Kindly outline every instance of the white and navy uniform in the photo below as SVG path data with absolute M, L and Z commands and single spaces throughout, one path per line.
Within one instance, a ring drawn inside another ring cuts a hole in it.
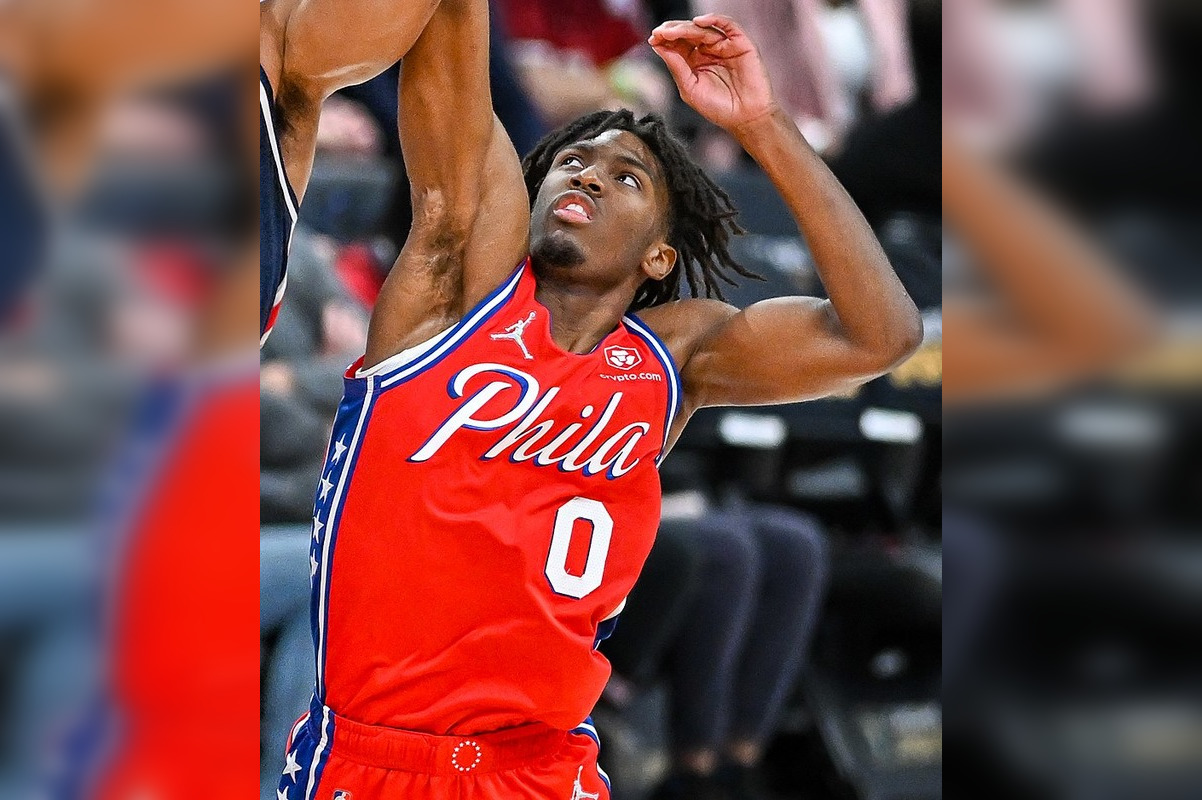
M 298 201 L 289 183 L 283 162 L 279 139 L 279 130 L 276 123 L 274 94 L 264 70 L 260 67 L 260 323 L 260 345 L 265 342 L 275 323 L 287 283 L 286 268 L 289 247 L 298 216 Z

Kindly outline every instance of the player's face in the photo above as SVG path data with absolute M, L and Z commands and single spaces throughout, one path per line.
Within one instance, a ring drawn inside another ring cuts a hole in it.
M 627 131 L 609 130 L 594 138 L 569 145 L 558 152 L 536 198 L 531 217 L 531 252 L 542 267 L 573 269 L 581 278 L 614 284 L 629 281 L 636 285 L 646 278 L 643 267 L 649 250 L 666 237 L 667 191 L 658 160 L 638 136 Z

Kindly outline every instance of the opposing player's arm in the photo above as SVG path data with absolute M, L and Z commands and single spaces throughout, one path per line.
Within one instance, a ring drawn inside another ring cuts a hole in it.
M 280 147 L 291 187 L 302 200 L 313 168 L 319 121 L 323 102 L 336 90 L 371 79 L 401 59 L 415 42 L 436 8 L 438 0 L 264 0 L 260 6 L 260 63 L 275 93 L 275 121 L 280 133 Z
M 451 325 L 503 281 L 526 254 L 529 223 L 529 205 L 518 157 L 507 134 L 493 113 L 488 72 L 488 8 L 486 0 L 444 0 L 402 64 L 399 131 L 412 194 L 413 224 L 402 252 L 382 289 L 373 312 L 365 364 L 373 365 Z
M 261 25 L 265 29 L 261 38 L 261 59 L 274 85 L 287 85 L 288 91 L 301 93 L 319 102 L 337 90 L 370 80 L 403 57 L 417 39 L 438 4 L 438 0 L 268 0 L 261 7 Z M 278 58 L 278 65 L 269 62 Z
M 731 132 L 764 169 L 791 210 L 806 239 L 830 299 L 788 297 L 759 302 L 740 312 L 727 305 L 704 301 L 683 301 L 673 313 L 676 340 L 686 340 L 681 368 L 688 406 L 773 404 L 802 400 L 843 390 L 882 374 L 908 356 L 922 340 L 921 319 L 860 211 L 773 98 L 768 79 L 752 43 L 729 17 L 703 14 L 690 22 L 669 23 L 655 30 L 650 41 L 671 71 L 684 99 L 709 120 Z

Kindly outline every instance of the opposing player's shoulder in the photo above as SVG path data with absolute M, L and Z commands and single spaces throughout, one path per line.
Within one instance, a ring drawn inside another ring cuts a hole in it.
M 733 316 L 739 313 L 739 309 L 724 302 L 711 299 L 682 299 L 640 311 L 638 315 L 667 346 L 677 366 L 683 371 L 691 358 L 708 336 Z
M 290 0 L 267 0 L 260 5 L 260 33 L 259 52 L 260 64 L 274 93 L 279 89 L 283 67 L 283 50 L 284 38 L 283 31 L 286 24 L 288 11 L 294 3 Z

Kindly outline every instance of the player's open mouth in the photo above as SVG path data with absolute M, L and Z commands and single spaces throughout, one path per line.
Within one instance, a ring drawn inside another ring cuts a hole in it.
M 566 194 L 557 201 L 552 213 L 558 218 L 566 222 L 577 224 L 586 224 L 592 222 L 592 203 L 581 194 L 573 192 Z

